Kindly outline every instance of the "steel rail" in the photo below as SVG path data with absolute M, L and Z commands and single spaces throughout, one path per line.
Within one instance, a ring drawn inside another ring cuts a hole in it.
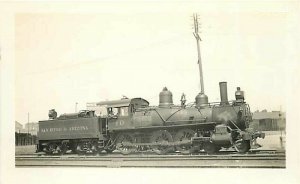
M 223 150 L 219 152 L 214 154 L 208 155 L 207 153 L 203 152 L 195 153 L 187 155 L 190 156 L 228 156 L 232 155 L 237 156 L 247 156 L 254 155 L 252 156 L 259 155 L 263 155 L 267 156 L 276 155 L 282 154 L 285 155 L 285 151 L 283 150 L 250 150 L 249 152 L 242 154 L 237 152 L 233 150 Z M 34 153 L 16 154 L 15 157 L 30 156 L 49 157 L 74 156 L 80 157 L 81 156 L 86 156 L 91 157 L 96 156 L 91 154 L 83 155 L 78 155 L 74 153 L 67 153 L 63 155 L 48 155 L 44 153 L 40 152 L 38 153 Z M 188 156 L 185 154 L 180 154 L 180 152 L 176 153 L 169 153 L 165 155 L 158 155 L 148 150 L 148 151 L 135 152 L 128 155 L 124 155 L 122 156 L 129 157 L 138 155 L 141 156 L 152 156 L 160 157 L 179 156 Z M 119 152 L 114 152 L 107 154 L 103 153 L 97 154 L 97 156 L 102 157 L 107 157 L 112 156 L 123 155 Z
M 156 157 L 109 157 L 104 158 L 98 157 L 76 157 L 44 158 L 40 157 L 36 158 L 16 158 L 16 167 L 166 167 L 187 168 L 191 167 L 204 168 L 218 168 L 222 167 L 229 168 L 285 168 L 285 157 L 279 156 L 281 157 L 228 157 L 230 156 L 222 157 L 208 157 L 173 157 L 166 158 Z
M 90 159 L 97 158 L 130 158 L 159 158 L 163 159 L 174 158 L 178 159 L 191 158 L 201 159 L 202 158 L 251 158 L 285 158 L 285 154 L 270 154 L 250 155 L 166 155 L 141 155 L 134 154 L 130 155 L 94 155 L 96 156 L 88 155 L 83 156 L 73 155 L 53 156 L 47 156 L 27 155 L 23 155 L 15 156 L 16 159 L 29 158 L 43 159 L 50 158 L 61 158 L 59 159 L 68 158 L 76 158 L 80 159 L 85 158 L 85 159 L 92 158 Z
M 132 155 L 119 155 L 97 156 L 88 155 L 84 156 L 71 155 L 55 156 L 29 156 L 31 155 L 25 156 L 16 156 L 15 158 L 16 160 L 27 159 L 38 159 L 42 160 L 49 159 L 61 159 L 59 160 L 67 159 L 71 159 L 86 160 L 91 159 L 89 160 L 114 159 L 140 159 L 138 160 L 145 159 L 171 159 L 175 160 L 190 159 L 224 159 L 222 160 L 238 159 L 242 160 L 243 159 L 263 159 L 267 160 L 272 159 L 284 159 L 286 158 L 285 154 L 268 154 L 250 155 L 246 154 L 242 155 L 230 154 L 232 155 L 144 155 L 134 154 Z

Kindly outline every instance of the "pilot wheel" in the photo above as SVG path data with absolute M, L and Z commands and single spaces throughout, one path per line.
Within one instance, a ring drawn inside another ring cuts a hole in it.
M 217 150 L 217 149 L 216 145 L 210 142 L 208 142 L 203 145 L 204 147 L 204 151 L 209 154 L 212 154 L 216 152 Z
M 250 141 L 244 140 L 240 140 L 236 142 L 235 146 L 236 150 L 240 153 L 245 153 L 249 151 L 250 147 Z

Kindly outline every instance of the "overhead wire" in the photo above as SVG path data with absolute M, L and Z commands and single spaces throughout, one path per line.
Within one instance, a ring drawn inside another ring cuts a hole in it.
M 173 36 L 166 39 L 161 40 L 139 47 L 122 51 L 118 52 L 119 53 L 112 54 L 108 56 L 105 56 L 91 60 L 74 64 L 69 64 L 62 66 L 52 68 L 47 70 L 35 72 L 26 73 L 26 75 L 33 75 L 40 74 L 48 72 L 56 71 L 67 68 L 70 69 L 76 68 L 81 66 L 84 65 L 92 64 L 108 60 L 112 58 L 118 57 L 130 54 L 135 51 L 140 51 L 145 50 L 150 48 L 154 48 L 156 46 L 164 44 L 168 44 L 175 41 L 175 40 L 177 41 L 179 40 L 174 38 L 182 38 L 182 35 L 184 34 L 178 34 L 175 36 Z

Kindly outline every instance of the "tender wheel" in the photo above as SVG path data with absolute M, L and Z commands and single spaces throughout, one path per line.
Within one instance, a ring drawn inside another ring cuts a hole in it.
M 85 142 L 81 142 L 77 144 L 76 149 L 76 153 L 80 155 L 82 155 L 86 153 L 87 152 L 86 149 L 88 148 L 88 144 Z
M 236 150 L 240 153 L 245 153 L 249 151 L 250 147 L 250 142 L 248 141 L 237 141 L 235 145 Z
M 61 155 L 64 155 L 68 150 L 68 144 L 67 143 L 63 143 L 59 145 L 61 151 L 60 152 Z
M 131 153 L 137 150 L 136 146 L 130 145 L 133 144 L 135 141 L 133 136 L 127 133 L 121 133 L 123 134 L 119 134 L 116 140 L 116 149 L 120 151 L 121 153 L 126 155 Z
M 181 142 L 190 141 L 193 136 L 194 136 L 195 133 L 196 132 L 190 129 L 182 129 L 177 132 L 174 138 L 174 141 L 177 142 Z M 186 143 L 188 144 L 184 144 L 176 146 L 176 149 L 182 153 L 183 154 L 187 154 L 194 153 L 197 149 L 198 148 L 190 143 Z
M 205 152 L 209 154 L 212 154 L 216 152 L 217 150 L 217 149 L 216 145 L 210 142 L 208 142 L 203 145 L 204 147 Z
M 151 143 L 156 144 L 162 144 L 160 145 L 155 145 L 151 146 L 152 149 L 155 153 L 160 154 L 165 154 L 172 151 L 173 149 L 173 147 L 167 144 L 174 141 L 173 140 L 172 136 L 168 131 L 164 130 L 159 130 L 154 132 L 153 133 L 151 139 L 150 138 Z
M 78 143 L 76 148 L 76 152 L 79 154 L 83 154 L 90 153 L 94 154 L 97 153 L 97 149 L 95 145 L 90 141 L 85 141 Z
M 55 154 L 62 152 L 61 151 L 61 150 L 57 143 L 49 143 L 46 149 L 46 153 L 48 154 L 52 154 L 50 155 Z

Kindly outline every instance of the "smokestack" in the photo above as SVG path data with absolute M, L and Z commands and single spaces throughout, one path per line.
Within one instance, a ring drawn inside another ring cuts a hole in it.
M 221 105 L 225 105 L 228 104 L 228 100 L 227 89 L 227 82 L 219 82 L 220 90 L 221 104 Z

